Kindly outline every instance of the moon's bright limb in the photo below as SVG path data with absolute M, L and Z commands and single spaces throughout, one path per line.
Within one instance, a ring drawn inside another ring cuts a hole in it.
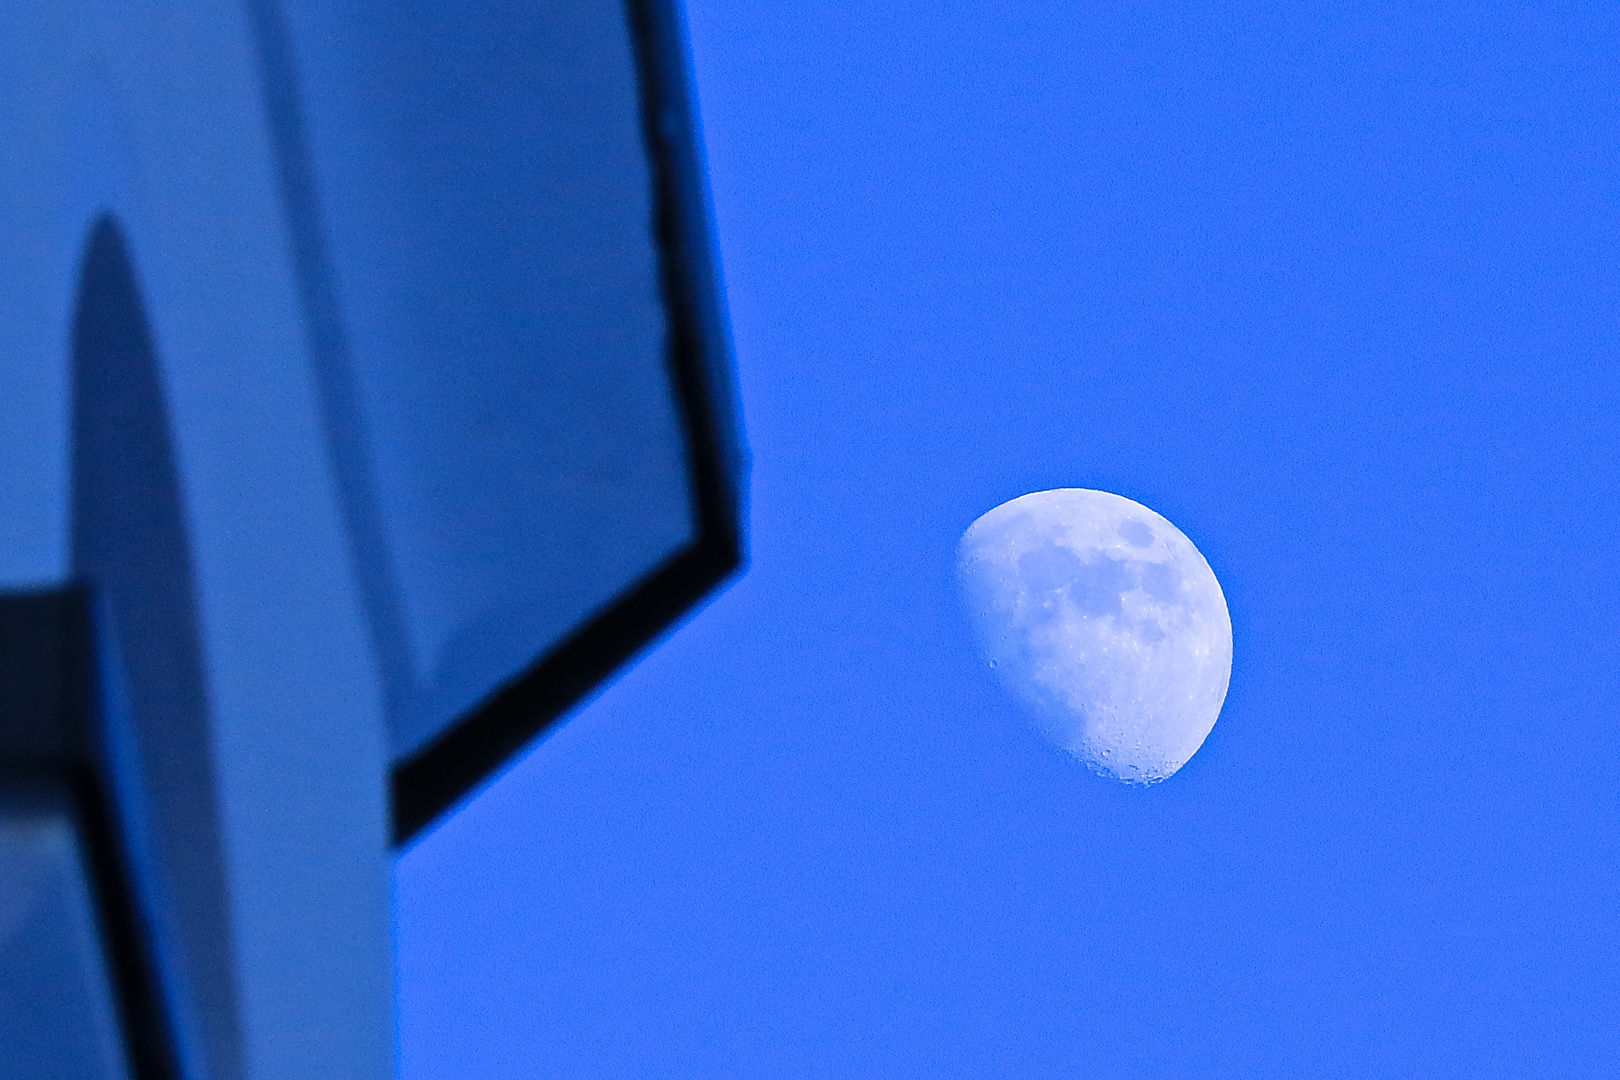
M 1030 710 L 1042 731 L 1099 773 L 1128 783 L 1149 784 L 1170 777 L 1199 749 L 1216 721 L 1228 688 L 1232 659 L 1232 630 L 1225 598 L 1210 566 L 1186 536 L 1161 515 L 1125 497 L 1088 489 L 1057 489 L 1018 497 L 984 514 L 964 533 L 958 548 L 958 576 L 982 652 L 1006 687 Z

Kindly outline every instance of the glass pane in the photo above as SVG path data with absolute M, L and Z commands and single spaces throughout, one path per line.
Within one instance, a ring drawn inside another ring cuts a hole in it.
M 107 1080 L 129 1076 L 95 904 L 74 820 L 65 798 L 8 798 L 0 791 L 0 1077 Z
M 669 372 L 650 166 L 644 142 L 632 41 L 622 2 L 294 0 L 285 6 L 299 75 L 313 178 L 329 248 L 332 296 L 342 329 L 319 360 L 343 479 L 389 681 L 395 758 L 407 756 L 692 540 L 695 528 L 683 429 Z

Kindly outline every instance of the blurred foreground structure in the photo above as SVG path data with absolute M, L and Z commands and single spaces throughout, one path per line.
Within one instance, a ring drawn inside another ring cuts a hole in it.
M 193 0 L 131 5 L 105 0 L 23 0 L 7 9 L 0 86 L 0 546 L 0 1076 L 224 1080 L 392 1076 L 391 853 L 445 813 L 739 566 L 744 464 L 682 23 L 665 0 L 432 3 L 422 0 Z

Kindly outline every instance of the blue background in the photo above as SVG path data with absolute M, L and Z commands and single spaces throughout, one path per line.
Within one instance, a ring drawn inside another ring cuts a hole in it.
M 1605 5 L 841 3 L 699 0 L 690 16 L 754 473 L 750 572 L 400 863 L 397 879 L 403 1077 L 1436 1077 L 1609 1075 L 1620 1054 L 1617 1008 L 1617 485 L 1620 283 L 1620 22 Z M 1096 779 L 1038 739 L 973 658 L 950 586 L 952 545 L 973 518 L 1011 496 L 1058 485 L 1102 488 L 1139 500 L 1173 520 L 1203 551 L 1227 591 L 1237 657 L 1225 710 L 1201 752 L 1166 784 L 1132 791 Z

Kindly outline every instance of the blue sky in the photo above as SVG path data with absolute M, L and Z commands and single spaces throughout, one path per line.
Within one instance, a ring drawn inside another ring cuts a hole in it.
M 401 862 L 396 876 L 403 1077 L 1357 1077 L 1602 1076 L 1620 1056 L 1617 967 L 1620 590 L 1616 584 L 1620 386 L 1620 25 L 1602 5 L 940 3 L 925 5 L 699 0 L 689 10 L 753 469 L 750 571 Z M 973 518 L 1010 497 L 1060 485 L 1113 490 L 1164 513 L 1200 547 L 1224 586 L 1236 638 L 1231 690 L 1213 734 L 1180 774 L 1145 791 L 1101 782 L 1038 738 L 974 659 L 951 589 L 952 546 Z

